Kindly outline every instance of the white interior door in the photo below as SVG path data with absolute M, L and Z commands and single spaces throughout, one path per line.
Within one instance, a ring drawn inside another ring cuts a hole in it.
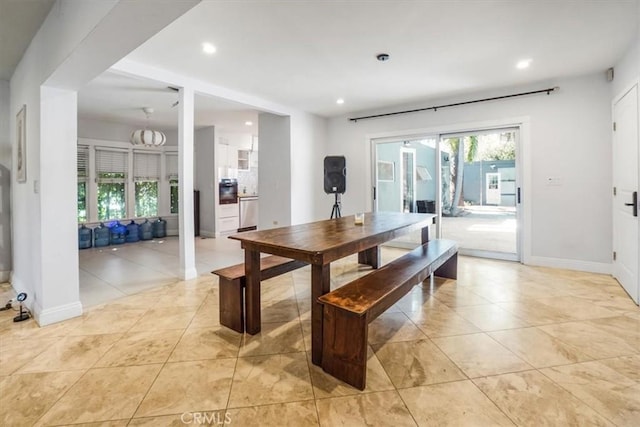
M 638 201 L 637 197 L 638 185 L 638 165 L 639 159 L 638 145 L 639 141 L 638 136 L 639 117 L 638 112 L 638 87 L 636 85 L 618 100 L 614 102 L 613 110 L 614 124 L 613 149 L 613 183 L 614 187 L 613 208 L 613 248 L 614 252 L 613 275 L 621 284 L 634 301 L 638 304 L 640 291 L 640 282 L 638 272 L 639 252 L 638 215 Z

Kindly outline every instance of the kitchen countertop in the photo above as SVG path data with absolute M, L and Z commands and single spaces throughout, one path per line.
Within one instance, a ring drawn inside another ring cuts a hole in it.
M 247 198 L 258 198 L 258 195 L 256 195 L 242 194 L 238 196 L 240 199 Z

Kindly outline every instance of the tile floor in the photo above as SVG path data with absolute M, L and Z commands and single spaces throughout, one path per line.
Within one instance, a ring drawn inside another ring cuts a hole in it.
M 197 280 L 179 281 L 170 275 L 176 259 L 161 256 L 155 264 L 147 252 L 125 247 L 120 252 L 86 253 L 80 255 L 84 272 L 94 278 L 82 294 L 96 302 L 82 317 L 40 328 L 31 320 L 17 325 L 10 320 L 15 312 L 0 312 L 0 426 L 25 425 L 179 426 L 183 425 L 400 426 L 599 425 L 640 426 L 640 311 L 609 276 L 523 266 L 515 263 L 460 257 L 458 279 L 423 283 L 371 324 L 367 388 L 361 392 L 335 379 L 310 363 L 310 271 L 308 267 L 263 283 L 263 329 L 257 336 L 240 335 L 219 325 L 217 279 L 205 273 L 216 266 L 207 264 L 206 250 L 198 254 L 198 266 L 205 271 Z M 333 288 L 369 271 L 350 257 L 332 265 Z M 141 286 L 132 277 L 120 278 L 113 271 L 126 264 L 145 281 Z M 218 257 L 215 262 L 235 263 L 241 255 L 236 248 L 232 255 Z M 171 242 L 149 249 L 171 255 Z M 402 253 L 398 250 L 383 249 L 386 261 Z M 109 286 L 114 289 L 92 295 L 90 287 Z M 0 286 L 0 300 L 4 300 L 11 290 Z M 128 248 L 133 256 L 118 259 Z M 105 293 L 107 302 L 96 303 Z

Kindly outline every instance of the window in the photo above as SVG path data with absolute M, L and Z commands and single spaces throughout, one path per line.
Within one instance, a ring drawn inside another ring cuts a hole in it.
M 124 151 L 109 150 L 97 147 L 96 152 L 97 203 L 98 215 L 98 221 L 126 218 L 126 184 L 128 165 L 128 153 Z
M 167 179 L 169 180 L 170 188 L 170 213 L 175 214 L 179 213 L 178 200 L 179 202 L 178 183 L 178 157 L 177 153 L 166 153 L 166 161 Z
M 87 187 L 89 175 L 88 165 L 89 161 L 89 150 L 87 146 L 78 146 L 77 149 L 77 218 L 78 222 L 87 222 L 88 218 L 87 205 Z
M 134 152 L 134 165 L 135 199 L 135 217 L 149 217 L 158 215 L 158 183 L 160 179 L 160 153 L 138 152 Z
M 499 174 L 489 173 L 487 175 L 488 185 L 488 189 L 496 190 L 499 189 Z

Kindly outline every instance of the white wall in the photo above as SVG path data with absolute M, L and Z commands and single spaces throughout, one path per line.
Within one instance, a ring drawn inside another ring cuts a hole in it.
M 41 90 L 41 133 L 39 183 L 33 185 L 33 193 L 40 196 L 42 211 L 40 226 L 33 224 L 33 229 L 40 229 L 41 279 L 32 284 L 34 291 L 33 295 L 36 315 L 39 322 L 46 324 L 60 320 L 60 313 L 78 315 L 82 313 L 82 307 L 79 301 L 79 264 L 77 252 L 77 239 L 69 239 L 69 231 L 77 229 L 76 215 L 53 215 L 59 211 L 66 213 L 61 207 L 70 207 L 74 214 L 77 212 L 77 199 L 76 186 L 59 184 L 77 182 L 76 159 L 68 154 L 77 151 L 77 127 L 75 123 L 77 116 L 77 92 L 43 86 Z
M 261 113 L 259 117 L 260 162 L 258 183 L 260 202 L 258 229 L 267 229 L 291 224 L 292 200 L 291 185 L 292 187 L 291 164 L 291 121 L 289 116 L 280 116 L 268 113 Z
M 511 121 L 524 118 L 529 122 L 529 133 L 522 136 L 531 153 L 522 167 L 525 174 L 530 173 L 530 186 L 523 189 L 523 196 L 530 209 L 531 236 L 529 243 L 530 263 L 605 272 L 610 269 L 611 247 L 611 218 L 610 199 L 611 179 L 610 86 L 603 73 L 569 79 L 544 82 L 529 86 L 425 102 L 419 105 L 405 106 L 366 113 L 397 111 L 409 108 L 423 107 L 556 86 L 560 86 L 560 90 L 550 95 L 538 95 L 403 115 L 352 122 L 346 116 L 329 120 L 329 135 L 328 153 L 347 156 L 347 191 L 343 198 L 343 215 L 371 209 L 371 156 L 369 142 L 370 136 L 413 133 L 419 130 L 436 132 L 440 130 L 468 129 L 470 123 Z M 561 178 L 563 185 L 551 187 L 545 181 L 550 176 Z
M 640 23 L 638 26 L 638 36 L 634 43 L 629 48 L 624 57 L 614 65 L 614 80 L 612 86 L 612 97 L 616 97 L 622 94 L 623 91 L 628 89 L 630 85 L 640 77 Z M 640 2 L 638 2 L 639 9 L 638 13 L 640 17 Z
M 0 283 L 9 280 L 11 269 L 11 219 L 10 215 L 11 179 L 11 156 L 10 127 L 10 89 L 9 82 L 4 80 L 0 80 Z
M 216 209 L 215 196 L 218 190 L 217 183 L 215 175 L 216 171 L 215 152 L 215 131 L 214 127 L 208 127 L 195 131 L 194 151 L 195 175 L 194 188 L 200 191 L 200 235 L 206 237 L 215 237 L 216 228 L 215 224 L 215 211 Z
M 108 122 L 90 119 L 78 118 L 78 125 L 77 130 L 79 138 L 98 139 L 103 140 L 128 142 L 130 139 L 131 133 L 137 129 L 136 127 L 124 124 Z
M 22 57 L 10 81 L 11 104 L 9 117 L 13 117 L 26 104 L 26 161 L 27 183 L 13 183 L 12 194 L 13 265 L 12 284 L 15 290 L 26 290 L 29 294 L 26 304 L 33 310 L 37 321 L 43 325 L 79 315 L 82 309 L 78 298 L 77 239 L 75 188 L 76 178 L 74 168 L 76 153 L 77 123 L 76 94 L 65 91 L 58 92 L 55 87 L 77 90 L 199 1 L 195 0 L 176 2 L 163 1 L 162 8 L 154 7 L 154 14 L 148 14 L 148 8 L 159 4 L 151 0 L 84 2 L 58 0 Z M 12 147 L 16 142 L 14 120 L 10 120 L 10 135 Z M 57 165 L 51 164 L 55 160 L 60 160 Z
M 315 115 L 300 113 L 291 116 L 291 192 L 293 199 L 291 203 L 291 223 L 296 224 L 314 221 L 320 219 L 329 218 L 334 199 L 328 200 L 324 192 L 323 179 L 323 164 L 327 135 L 327 120 Z M 263 156 L 262 140 L 260 140 L 261 148 L 261 156 Z M 261 157 L 260 168 L 263 164 L 263 157 Z

